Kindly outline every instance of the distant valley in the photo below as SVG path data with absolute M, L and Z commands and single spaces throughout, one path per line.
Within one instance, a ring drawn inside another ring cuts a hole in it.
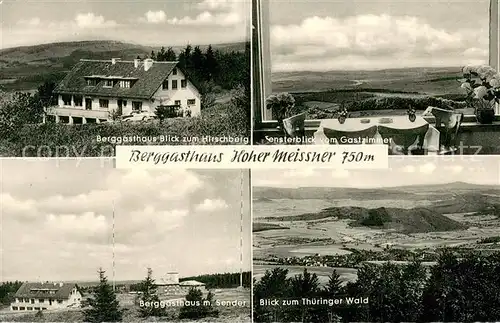
M 46 80 L 59 80 L 71 69 L 73 65 L 81 59 L 103 59 L 120 58 L 124 60 L 131 60 L 139 56 L 144 58 L 153 51 L 158 51 L 161 47 L 145 46 L 115 41 L 80 41 L 76 42 L 65 42 L 9 48 L 0 50 L 0 90 L 7 91 L 26 91 L 35 89 Z M 230 52 L 234 51 L 241 52 L 245 50 L 245 42 L 225 44 L 212 44 L 213 49 L 223 52 Z M 171 46 L 175 52 L 179 53 L 185 46 Z M 200 45 L 200 50 L 206 50 L 208 45 Z M 169 44 L 164 44 L 166 50 Z

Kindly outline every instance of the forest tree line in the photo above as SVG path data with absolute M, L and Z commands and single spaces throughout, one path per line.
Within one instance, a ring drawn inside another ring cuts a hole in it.
M 148 57 L 156 61 L 178 61 L 178 65 L 182 70 L 186 72 L 189 78 L 199 89 L 204 94 L 210 91 L 213 91 L 216 86 L 222 89 L 230 90 L 241 86 L 250 88 L 250 51 L 248 42 L 244 51 L 238 51 L 224 52 L 220 50 L 216 50 L 210 45 L 203 51 L 200 46 L 193 46 L 189 44 L 177 55 L 171 46 L 167 48 L 163 47 L 157 51 L 152 51 Z
M 446 322 L 500 321 L 500 294 L 497 289 L 500 284 L 500 254 L 484 256 L 473 253 L 458 257 L 452 251 L 444 250 L 440 255 L 436 265 L 427 269 L 419 261 L 403 265 L 387 262 L 381 265 L 367 264 L 358 269 L 357 280 L 344 285 L 338 273 L 333 270 L 326 287 L 321 287 L 316 274 L 312 274 L 305 269 L 303 273 L 294 277 L 288 277 L 288 270 L 279 267 L 268 271 L 258 282 L 254 282 L 254 322 L 261 322 L 433 322 L 437 321 Z M 275 306 L 259 303 L 265 299 L 299 299 L 338 299 L 355 298 L 368 300 L 368 304 L 340 305 L 319 305 Z

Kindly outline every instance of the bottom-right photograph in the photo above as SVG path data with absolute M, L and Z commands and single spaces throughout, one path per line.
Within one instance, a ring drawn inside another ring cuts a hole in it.
M 500 219 L 499 158 L 473 156 L 440 159 L 419 157 L 391 159 L 387 170 L 341 170 L 319 169 L 281 170 L 252 170 L 253 200 L 253 318 L 255 322 L 365 322 L 438 321 L 445 322 L 500 321 Z

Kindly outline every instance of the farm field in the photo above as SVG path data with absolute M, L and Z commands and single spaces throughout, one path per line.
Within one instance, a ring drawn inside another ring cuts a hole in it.
M 307 112 L 308 118 L 334 118 L 341 104 L 347 104 L 350 112 L 350 117 L 406 115 L 407 104 L 413 104 L 417 110 L 423 110 L 429 105 L 442 105 L 470 115 L 473 110 L 464 106 L 465 93 L 460 90 L 461 67 L 448 67 L 446 68 L 418 68 L 375 70 L 371 71 L 344 71 L 310 72 L 305 71 L 289 72 L 278 72 L 272 74 L 272 93 L 287 92 L 292 94 L 296 101 L 296 112 Z M 450 102 L 446 99 L 452 100 L 459 103 Z M 434 98 L 433 102 L 428 98 Z
M 385 252 L 385 248 L 398 249 L 411 251 L 424 250 L 431 251 L 445 247 L 491 251 L 500 250 L 500 245 L 480 243 L 481 239 L 500 237 L 500 218 L 492 206 L 500 202 L 498 195 L 491 192 L 493 188 L 488 186 L 479 186 L 456 183 L 448 185 L 449 193 L 444 192 L 446 185 L 403 187 L 397 190 L 399 195 L 406 196 L 403 200 L 370 198 L 371 190 L 353 190 L 358 197 L 365 191 L 367 198 L 363 201 L 355 199 L 344 199 L 340 190 L 315 188 L 285 189 L 259 187 L 255 188 L 254 207 L 254 221 L 259 225 L 259 231 L 253 233 L 254 258 L 258 265 L 254 265 L 254 276 L 259 280 L 267 268 L 271 269 L 284 259 L 308 258 L 317 263 L 320 256 L 348 256 L 354 252 Z M 394 223 L 381 226 L 358 225 L 358 213 L 363 214 L 366 209 L 369 214 L 388 215 Z M 290 270 L 290 275 L 297 274 L 305 268 L 318 274 L 321 283 L 327 280 L 332 268 L 312 265 L 302 266 L 293 266 L 281 263 L 279 266 Z M 355 280 L 356 268 L 336 268 L 343 281 Z M 381 188 L 378 193 L 387 196 L 394 193 L 396 189 L 385 189 Z M 380 263 L 380 261 L 367 259 L 367 262 Z M 397 218 L 398 214 L 404 218 Z

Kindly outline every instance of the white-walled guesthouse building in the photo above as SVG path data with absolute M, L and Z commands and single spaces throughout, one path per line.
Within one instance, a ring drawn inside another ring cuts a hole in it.
M 47 116 L 54 116 L 57 122 L 73 124 L 74 123 L 97 123 L 110 120 L 115 116 L 126 116 L 137 112 L 154 117 L 157 106 L 165 106 L 177 112 L 181 116 L 198 116 L 201 111 L 201 99 L 199 91 L 178 66 L 178 62 L 158 62 L 151 59 L 127 61 L 114 58 L 110 60 L 92 60 L 84 59 L 80 60 L 56 87 L 53 94 L 57 96 L 58 105 L 47 109 Z
M 75 283 L 62 283 L 40 282 L 36 283 L 24 282 L 14 295 L 14 301 L 12 302 L 10 307 L 11 311 L 38 311 L 59 309 L 66 308 L 77 308 L 81 306 L 82 296 Z

